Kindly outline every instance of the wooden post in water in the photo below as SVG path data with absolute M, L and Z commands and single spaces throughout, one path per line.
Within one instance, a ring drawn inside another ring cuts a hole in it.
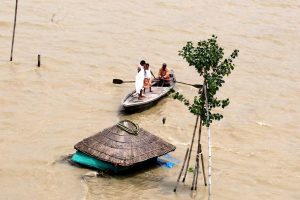
M 38 54 L 38 62 L 37 66 L 40 67 L 40 62 L 41 64 L 40 59 L 40 54 Z
M 10 61 L 12 61 L 13 57 L 13 52 L 14 42 L 15 32 L 16 24 L 17 14 L 18 0 L 16 0 L 15 10 L 14 25 L 13 32 L 12 43 L 11 50 Z

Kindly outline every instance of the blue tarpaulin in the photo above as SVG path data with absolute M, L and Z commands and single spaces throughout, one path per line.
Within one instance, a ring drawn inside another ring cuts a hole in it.
M 168 168 L 172 168 L 176 165 L 180 163 L 180 161 L 175 158 L 173 158 L 170 154 L 166 154 L 162 156 L 157 159 L 157 162 L 160 166 Z

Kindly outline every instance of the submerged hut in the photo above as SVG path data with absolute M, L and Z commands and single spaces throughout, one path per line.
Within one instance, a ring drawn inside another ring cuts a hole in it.
M 126 170 L 150 161 L 156 160 L 158 157 L 175 150 L 176 147 L 156 136 L 141 128 L 136 124 L 128 120 L 124 120 L 111 127 L 105 129 L 100 132 L 77 143 L 74 147 L 77 151 L 72 157 L 73 161 L 84 165 L 102 170 L 108 170 L 118 172 Z

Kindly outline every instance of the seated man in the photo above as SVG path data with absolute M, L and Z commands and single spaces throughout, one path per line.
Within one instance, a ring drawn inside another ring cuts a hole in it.
M 170 84 L 170 78 L 169 69 L 167 69 L 167 64 L 165 63 L 163 63 L 162 66 L 159 71 L 158 77 L 159 81 L 158 85 L 161 86 L 169 86 Z

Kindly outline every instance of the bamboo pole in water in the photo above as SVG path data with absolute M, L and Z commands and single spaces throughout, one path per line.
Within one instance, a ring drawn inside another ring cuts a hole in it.
M 197 186 L 198 180 L 199 171 L 200 163 L 199 164 L 200 158 L 199 158 L 201 155 L 201 163 L 204 181 L 204 183 L 205 187 L 207 185 L 206 183 L 206 179 L 204 165 L 203 157 L 202 146 L 200 140 L 201 142 L 201 137 L 202 123 L 202 119 L 200 122 L 199 132 L 198 135 L 199 139 L 198 137 L 198 142 L 197 155 L 196 160 L 198 168 L 197 167 L 196 181 L 194 187 L 195 190 L 197 190 Z
M 192 185 L 191 190 L 195 189 L 196 191 L 196 185 L 198 177 L 199 167 L 199 148 L 201 136 L 202 120 L 200 116 L 199 132 L 198 137 L 196 156 L 195 168 Z
M 194 187 L 196 180 L 197 173 L 198 169 L 197 171 L 198 167 L 198 164 L 196 160 L 194 169 L 193 174 L 193 179 L 192 183 L 191 190 L 194 190 Z
M 187 148 L 186 153 L 184 159 L 184 163 L 183 161 L 182 167 L 179 174 L 176 185 L 173 191 L 176 192 L 178 184 L 179 184 L 179 181 L 184 168 L 186 161 L 189 150 L 189 148 Z
M 199 117 L 200 116 L 197 116 L 196 121 L 195 128 L 194 126 L 194 131 L 190 147 L 188 158 L 186 167 L 184 176 L 182 182 L 185 182 L 185 180 L 187 173 L 189 164 L 192 151 L 194 139 L 198 123 Z
M 208 182 L 209 192 L 208 199 L 210 199 L 211 195 L 211 183 L 212 185 L 211 176 L 211 167 L 212 163 L 211 158 L 212 155 L 211 150 L 211 136 L 210 127 L 208 127 Z M 205 100 L 207 116 L 207 120 L 209 120 L 208 104 L 207 93 L 207 87 L 206 83 L 204 84 L 203 85 L 205 97 Z
M 204 185 L 207 186 L 206 177 L 204 163 L 203 155 L 201 143 L 200 146 L 200 151 L 201 159 L 202 167 L 202 171 L 204 179 Z
M 10 61 L 12 61 L 13 57 L 13 50 L 14 44 L 15 32 L 16 24 L 17 14 L 18 0 L 16 0 L 15 10 L 14 25 L 13 32 L 12 43 L 11 50 Z

